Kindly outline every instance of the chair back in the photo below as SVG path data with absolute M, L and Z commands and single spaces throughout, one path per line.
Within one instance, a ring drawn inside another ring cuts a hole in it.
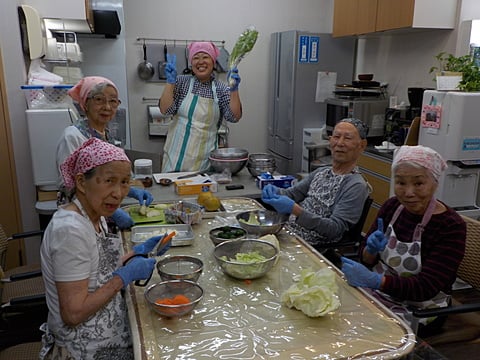
M 480 289 L 480 221 L 462 215 L 463 220 L 465 221 L 467 226 L 465 255 L 458 269 L 457 276 L 476 289 Z
M 362 237 L 362 230 L 368 215 L 368 213 L 373 202 L 373 200 L 369 195 L 364 204 L 361 215 L 359 219 L 355 225 L 344 234 L 340 242 L 340 244 L 348 243 L 355 244 L 361 241 Z

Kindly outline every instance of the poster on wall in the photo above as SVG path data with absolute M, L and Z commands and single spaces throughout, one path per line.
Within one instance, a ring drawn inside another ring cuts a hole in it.
M 422 107 L 421 118 L 421 126 L 425 128 L 439 129 L 441 125 L 441 112 L 442 108 L 441 105 L 425 105 Z

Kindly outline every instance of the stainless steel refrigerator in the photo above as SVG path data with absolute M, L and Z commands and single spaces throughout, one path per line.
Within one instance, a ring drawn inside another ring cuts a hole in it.
M 318 96 L 317 83 L 318 73 L 336 73 L 336 84 L 352 84 L 354 70 L 356 43 L 354 38 L 332 38 L 331 34 L 318 34 L 292 30 L 271 34 L 271 59 L 269 93 L 268 131 L 267 150 L 276 157 L 277 172 L 284 174 L 293 174 L 301 171 L 302 157 L 302 145 L 303 128 L 320 128 L 325 125 L 326 105 Z

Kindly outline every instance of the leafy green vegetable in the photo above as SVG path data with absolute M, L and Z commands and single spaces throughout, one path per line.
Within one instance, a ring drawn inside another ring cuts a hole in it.
M 261 255 L 260 253 L 256 251 L 251 251 L 253 252 L 243 253 L 237 253 L 234 258 L 227 259 L 227 257 L 226 256 L 220 257 L 224 260 L 227 261 L 243 263 L 247 264 L 256 263 L 262 262 L 266 260 L 265 256 Z
M 335 310 L 340 306 L 340 302 L 336 294 L 338 287 L 335 281 L 335 273 L 328 268 L 324 268 L 314 273 L 311 269 L 306 269 L 302 270 L 297 283 L 292 285 L 281 297 L 281 301 L 290 308 L 295 308 L 301 311 L 310 317 L 316 317 L 323 316 Z
M 230 62 L 229 60 L 230 69 L 237 67 L 240 62 L 246 54 L 250 52 L 253 48 L 256 42 L 258 35 L 258 31 L 252 26 L 244 31 L 239 37 L 230 55 Z

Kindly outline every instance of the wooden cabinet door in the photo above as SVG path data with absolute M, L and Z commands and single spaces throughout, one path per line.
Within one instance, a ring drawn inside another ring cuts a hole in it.
M 12 144 L 11 133 L 9 116 L 7 106 L 7 97 L 2 58 L 0 48 L 0 162 L 1 166 L 0 175 L 0 187 L 1 191 L 0 212 L 0 223 L 8 236 L 21 231 L 21 219 L 17 188 L 17 183 Z M 7 269 L 18 266 L 24 263 L 23 240 L 11 240 L 8 244 L 6 264 Z M 20 260 L 19 256 L 23 257 Z
M 375 32 L 376 28 L 377 10 L 377 0 L 358 0 L 357 11 L 357 15 L 356 13 L 357 18 L 356 33 L 359 34 L 363 34 Z
M 415 0 L 378 0 L 377 8 L 376 31 L 382 31 L 407 27 L 411 27 L 413 23 L 413 19 L 415 3 Z M 435 16 L 433 12 L 431 16 Z
M 358 6 L 359 0 L 335 0 L 334 3 L 333 31 L 333 37 L 339 37 L 343 36 L 356 35 L 357 24 L 356 26 Z
M 334 5 L 333 32 L 334 37 L 357 35 L 373 32 L 375 31 L 376 18 L 377 12 L 377 0 L 335 0 Z

